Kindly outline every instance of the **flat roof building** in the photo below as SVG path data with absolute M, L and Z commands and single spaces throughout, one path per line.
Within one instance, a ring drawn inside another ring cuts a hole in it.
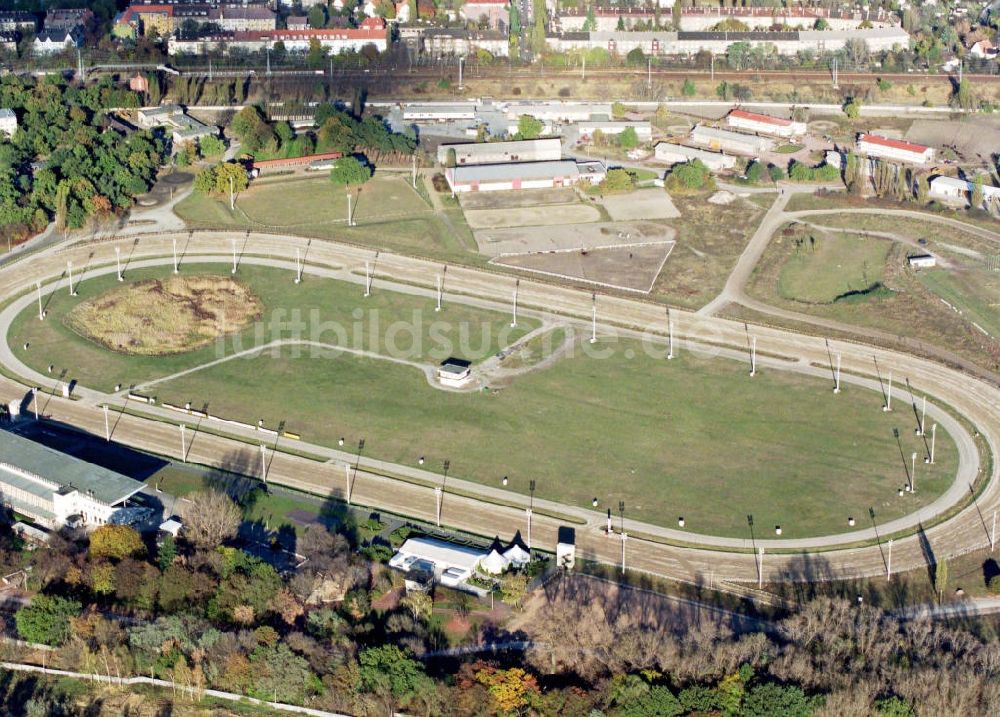
M 960 200 L 964 203 L 970 200 L 974 189 L 974 181 L 941 175 L 930 180 L 929 187 L 929 196 L 943 199 Z M 982 184 L 984 202 L 988 205 L 995 201 L 1000 201 L 1000 187 L 993 186 L 988 184 Z
M 517 141 L 446 144 L 439 145 L 437 156 L 438 162 L 443 165 L 449 164 L 449 153 L 454 150 L 453 164 L 458 165 L 473 165 L 531 161 L 559 161 L 562 155 L 561 138 L 551 138 Z
M 690 132 L 690 140 L 695 144 L 716 151 L 725 151 L 748 156 L 756 157 L 774 148 L 774 141 L 767 138 L 720 129 L 703 125 L 698 125 Z
M 475 104 L 408 104 L 403 107 L 403 121 L 425 122 L 432 121 L 467 120 L 473 120 L 476 116 Z
M 581 139 L 591 138 L 595 132 L 599 131 L 603 134 L 609 136 L 618 135 L 630 128 L 634 129 L 640 143 L 646 143 L 652 140 L 652 130 L 651 123 L 647 121 L 603 120 L 598 119 L 578 123 L 576 127 Z
M 438 367 L 438 379 L 442 385 L 457 388 L 465 385 L 471 380 L 471 362 L 463 359 L 453 358 L 448 358 Z
M 808 129 L 805 123 L 746 111 L 739 109 L 734 109 L 727 115 L 726 122 L 728 126 L 734 129 L 787 138 L 804 135 Z
M 717 172 L 732 169 L 736 167 L 736 158 L 720 152 L 716 152 L 674 144 L 661 142 L 656 145 L 654 152 L 654 157 L 656 161 L 672 164 L 685 163 L 697 159 L 712 171 Z
M 601 162 L 577 162 L 570 160 L 559 161 L 526 162 L 499 164 L 462 166 L 445 169 L 445 176 L 453 193 L 483 191 L 497 191 L 570 186 L 582 181 L 596 184 L 603 180 L 607 171 Z
M 936 152 L 933 148 L 900 140 L 892 139 L 876 135 L 863 133 L 858 135 L 857 146 L 859 152 L 870 157 L 875 157 L 895 160 L 918 164 L 925 164 L 933 161 Z
M 470 577 L 488 553 L 482 550 L 471 547 L 459 545 L 431 538 L 408 538 L 389 561 L 389 566 L 404 572 L 431 573 L 434 580 L 451 587 L 464 589 L 466 580 Z M 422 578 L 416 582 L 425 582 Z
M 98 526 L 110 522 L 115 513 L 124 509 L 127 499 L 143 489 L 145 485 L 123 475 L 73 457 L 7 431 L 0 431 L 0 503 L 46 527 L 57 528 L 69 522 L 80 522 L 86 526 Z

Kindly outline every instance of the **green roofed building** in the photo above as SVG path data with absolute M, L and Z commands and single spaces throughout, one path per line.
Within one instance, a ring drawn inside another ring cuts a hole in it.
M 144 484 L 123 475 L 73 457 L 10 432 L 0 430 L 0 503 L 46 527 L 57 528 L 68 523 L 94 527 L 113 521 L 112 516 L 125 507 L 127 499 L 143 489 Z

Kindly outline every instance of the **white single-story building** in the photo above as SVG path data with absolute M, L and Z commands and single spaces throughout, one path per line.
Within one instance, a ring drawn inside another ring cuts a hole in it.
M 608 136 L 618 135 L 630 128 L 634 129 L 640 143 L 648 143 L 652 138 L 652 128 L 650 122 L 646 121 L 592 120 L 576 124 L 580 140 L 589 140 L 596 131 L 600 131 L 603 135 Z
M 440 122 L 462 120 L 474 120 L 476 116 L 475 104 L 470 103 L 465 104 L 408 104 L 403 107 L 403 120 L 411 122 Z
M 504 164 L 460 166 L 446 169 L 445 176 L 453 193 L 483 191 L 497 191 L 571 186 L 579 182 L 600 183 L 606 175 L 606 169 L 602 162 L 578 162 L 570 160 L 509 163 Z
M 757 157 L 763 153 L 774 149 L 775 142 L 771 139 L 754 135 L 740 133 L 699 124 L 692 129 L 689 137 L 692 143 L 716 151 L 726 151 L 746 156 Z
M 610 103 L 583 103 L 559 101 L 555 102 L 520 102 L 508 104 L 506 110 L 507 116 L 513 120 L 523 115 L 529 115 L 544 122 L 564 123 L 589 121 L 594 117 L 610 117 L 612 112 Z
M 413 567 L 421 567 L 420 562 L 431 563 L 435 580 L 447 585 L 455 586 L 470 577 L 483 559 L 487 557 L 487 553 L 479 549 L 454 544 L 431 538 L 408 538 L 389 562 L 390 567 L 407 572 Z
M 471 362 L 462 359 L 452 358 L 448 358 L 438 367 L 438 379 L 441 384 L 447 386 L 457 388 L 464 386 L 471 380 Z
M 695 159 L 699 160 L 713 172 L 734 169 L 736 165 L 736 158 L 726 154 L 664 142 L 660 142 L 655 147 L 654 156 L 656 160 L 670 165 L 689 162 Z
M 858 136 L 857 147 L 859 152 L 870 157 L 876 157 L 918 164 L 925 164 L 933 161 L 936 152 L 933 148 L 900 140 L 892 139 L 876 135 L 863 133 Z
M 972 181 L 948 176 L 940 175 L 932 179 L 929 184 L 929 197 L 950 200 L 970 201 L 974 186 Z M 988 204 L 994 201 L 1000 201 L 1000 187 L 984 184 L 982 188 L 984 202 Z
M 515 141 L 466 143 L 456 144 L 443 144 L 438 147 L 437 160 L 442 165 L 449 164 L 449 153 L 454 151 L 454 165 L 502 164 L 500 163 L 535 161 L 559 161 L 562 155 L 562 147 L 560 137 Z
M 930 268 L 936 266 L 936 259 L 933 255 L 927 254 L 910 256 L 909 256 L 907 260 L 910 267 L 915 268 Z
M 10 138 L 18 130 L 18 120 L 15 112 L 9 108 L 0 108 L 0 131 Z
M 747 131 L 755 133 L 788 138 L 805 135 L 807 128 L 806 123 L 754 113 L 739 109 L 734 109 L 727 115 L 726 122 L 728 126 L 734 129 Z
M 142 490 L 145 484 L 120 474 L 65 454 L 16 434 L 0 430 L 0 503 L 46 527 L 57 528 L 69 523 L 93 527 L 113 522 L 114 515 L 124 509 L 129 498 Z

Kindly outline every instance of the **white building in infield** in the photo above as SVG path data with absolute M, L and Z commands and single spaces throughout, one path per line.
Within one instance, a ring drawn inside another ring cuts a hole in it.
M 726 122 L 727 126 L 737 130 L 741 130 L 761 134 L 776 136 L 784 138 L 790 138 L 804 135 L 807 130 L 806 123 L 754 113 L 739 109 L 734 109 L 727 115 Z
M 662 162 L 670 165 L 688 162 L 697 159 L 712 171 L 716 172 L 733 169 L 736 165 L 736 158 L 727 154 L 663 142 L 656 144 L 654 152 L 654 157 L 656 161 Z
M 403 107 L 402 117 L 404 121 L 413 122 L 442 122 L 464 120 L 474 120 L 476 116 L 476 108 L 473 103 L 465 104 L 408 104 Z
M 500 164 L 513 162 L 558 161 L 562 155 L 562 147 L 560 138 L 551 138 L 517 141 L 450 144 L 443 144 L 438 147 L 437 160 L 442 165 L 449 165 L 449 153 L 454 150 L 454 165 Z
M 459 388 L 468 384 L 471 379 L 471 362 L 462 359 L 450 358 L 441 363 L 438 369 L 438 380 L 442 385 L 455 388 Z
M 775 142 L 771 139 L 755 135 L 745 134 L 698 124 L 690 133 L 690 142 L 714 151 L 726 151 L 742 155 L 756 157 L 775 148 Z
M 10 432 L 0 430 L 0 503 L 46 527 L 57 528 L 69 523 L 78 523 L 88 527 L 95 527 L 112 521 L 115 514 L 124 509 L 127 499 L 144 489 L 144 484 L 120 474 L 75 458 Z
M 931 268 L 936 266 L 936 259 L 933 255 L 927 254 L 909 256 L 907 260 L 910 267 L 915 268 Z
M 870 157 L 889 159 L 923 165 L 934 160 L 935 152 L 933 148 L 900 140 L 891 139 L 877 135 L 863 133 L 858 135 L 857 148 L 860 153 Z
M 578 162 L 570 160 L 508 163 L 504 164 L 462 166 L 445 169 L 445 176 L 453 194 L 465 192 L 514 190 L 571 186 L 581 182 L 599 184 L 606 175 L 606 168 L 602 162 Z

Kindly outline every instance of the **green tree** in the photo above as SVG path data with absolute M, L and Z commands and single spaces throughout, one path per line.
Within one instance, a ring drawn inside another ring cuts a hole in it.
M 693 97 L 696 93 L 696 87 L 694 83 L 690 78 L 686 78 L 683 83 L 681 92 L 684 97 Z
M 746 177 L 749 182 L 757 184 L 763 181 L 766 174 L 765 166 L 759 161 L 755 160 L 748 165 L 746 172 Z
M 201 153 L 207 158 L 212 157 L 212 158 L 220 156 L 225 152 L 225 141 L 214 135 L 209 135 L 199 139 L 199 145 Z
M 359 686 L 363 691 L 384 696 L 391 696 L 398 700 L 403 701 L 416 692 L 427 678 L 420 663 L 410 657 L 398 647 L 394 645 L 384 645 L 363 650 L 359 656 Z
M 590 2 L 587 6 L 585 20 L 582 27 L 582 31 L 587 32 L 592 32 L 596 30 L 596 19 L 594 11 L 594 4 Z
M 829 29 L 829 25 L 828 21 L 824 18 L 818 18 L 814 23 L 814 29 L 820 31 Z
M 892 697 L 882 698 L 875 701 L 875 714 L 881 717 L 915 717 L 916 714 L 911 706 L 902 699 L 896 696 L 890 696 Z
M 626 150 L 631 150 L 638 146 L 639 142 L 637 133 L 634 127 L 628 126 L 618 136 L 618 142 L 619 146 Z
M 644 66 L 647 62 L 645 54 L 641 48 L 637 47 L 627 53 L 626 57 L 626 61 L 629 66 Z
M 501 578 L 500 589 L 502 602 L 516 608 L 520 608 L 527 593 L 528 581 L 528 577 L 523 573 L 507 573 Z
M 122 525 L 101 525 L 90 534 L 89 554 L 91 558 L 110 558 L 114 560 L 120 560 L 126 557 L 144 554 L 145 546 L 139 533 L 133 527 Z
M 29 604 L 19 609 L 15 615 L 15 622 L 19 636 L 29 642 L 40 643 L 53 646 L 62 644 L 71 636 L 70 619 L 80 615 L 81 605 L 77 601 L 55 596 L 49 596 L 40 594 L 33 597 Z
M 675 165 L 668 176 L 666 184 L 667 189 L 692 191 L 714 186 L 710 171 L 706 165 L 699 160 L 695 159 L 690 162 Z
M 929 188 L 929 183 L 927 175 L 923 174 L 918 176 L 916 184 L 916 199 L 919 204 L 926 204 L 928 200 Z
M 310 9 L 307 17 L 310 28 L 317 29 L 325 28 L 327 21 L 327 14 L 325 4 L 314 4 Z
M 973 181 L 971 195 L 971 209 L 982 209 L 984 200 L 984 183 L 982 174 L 977 174 Z
M 217 165 L 215 175 L 215 185 L 214 192 L 221 194 L 227 194 L 231 192 L 237 193 L 241 192 L 247 188 L 249 180 L 245 168 L 240 164 L 236 162 L 228 162 Z
M 816 701 L 808 697 L 799 686 L 792 685 L 784 686 L 774 683 L 765 683 L 754 687 L 746 695 L 740 713 L 741 717 L 809 717 L 817 706 Z
M 783 169 L 779 166 L 771 164 L 768 168 L 768 173 L 770 178 L 773 182 L 777 182 L 785 178 L 785 173 Z
M 157 556 L 157 564 L 161 570 L 166 570 L 173 562 L 176 556 L 176 543 L 172 535 L 167 534 L 163 539 L 158 547 Z
M 968 79 L 963 79 L 953 90 L 950 100 L 951 105 L 956 108 L 966 110 L 971 110 L 977 108 L 979 104 L 979 99 Z
M 724 101 L 728 101 L 730 97 L 731 91 L 729 84 L 725 81 L 718 84 L 715 91 L 717 96 Z
M 526 140 L 535 139 L 540 136 L 544 128 L 543 122 L 530 115 L 520 115 L 518 122 L 518 127 L 517 138 Z
M 258 151 L 273 140 L 273 131 L 258 107 L 249 105 L 234 116 L 228 128 L 241 143 L 245 151 L 252 153 Z
M 624 104 L 619 101 L 616 101 L 612 103 L 611 109 L 612 117 L 617 120 L 619 120 L 625 116 L 627 110 Z
M 531 42 L 532 50 L 535 55 L 540 57 L 545 50 L 546 44 L 545 28 L 546 16 L 546 7 L 545 0 L 533 0 L 533 14 L 534 22 L 531 33 Z
M 604 192 L 610 193 L 632 191 L 635 186 L 635 178 L 633 174 L 626 169 L 618 168 L 608 170 L 604 180 L 600 184 L 600 189 Z
M 859 118 L 862 104 L 858 98 L 852 97 L 846 100 L 842 106 L 843 111 L 849 120 L 855 120 Z
M 370 167 L 355 157 L 351 156 L 348 156 L 337 159 L 330 173 L 330 178 L 333 183 L 339 185 L 353 185 L 362 184 L 368 181 L 372 175 L 372 171 Z

